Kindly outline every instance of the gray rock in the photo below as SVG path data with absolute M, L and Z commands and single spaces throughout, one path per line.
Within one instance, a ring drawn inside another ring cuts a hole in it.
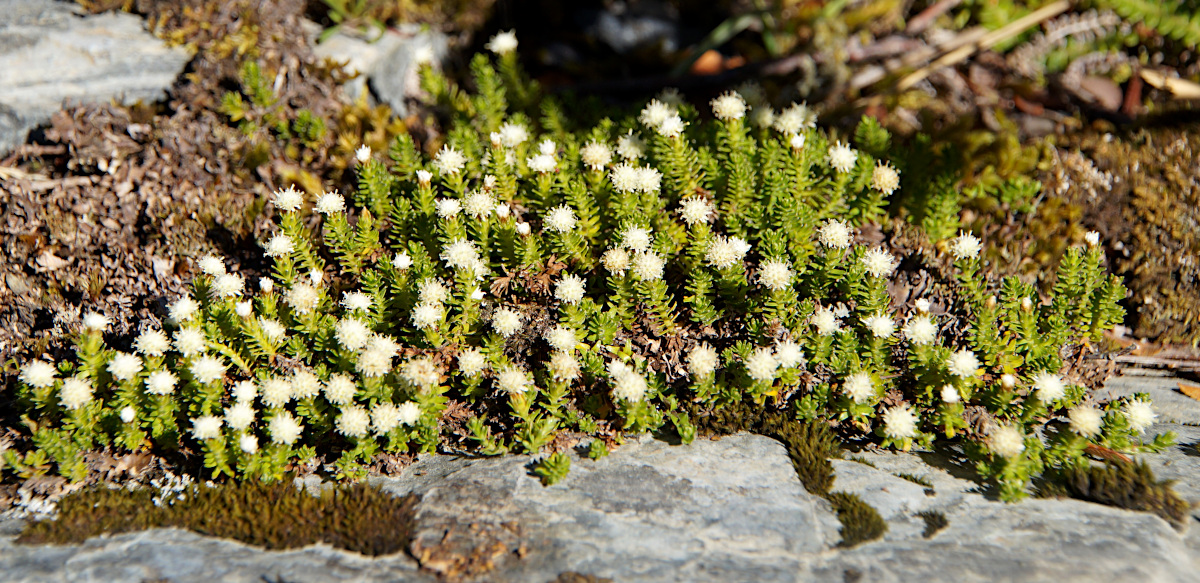
M 45 122 L 66 103 L 106 102 L 115 99 L 125 103 L 160 100 L 190 58 L 182 48 L 168 48 L 146 30 L 143 21 L 134 15 L 119 13 L 84 16 L 74 3 L 45 0 L 0 0 L 0 154 L 24 142 L 28 131 Z
M 878 510 L 890 526 L 885 538 L 850 549 L 839 548 L 839 525 L 828 503 L 803 491 L 782 445 L 765 437 L 744 434 L 680 447 L 645 437 L 627 443 L 597 462 L 573 455 L 571 474 L 560 484 L 544 488 L 529 472 L 530 456 L 472 459 L 447 456 L 426 456 L 395 478 L 372 478 L 375 484 L 395 494 L 420 493 L 412 554 L 370 559 L 322 546 L 273 553 L 170 529 L 95 539 L 79 546 L 22 548 L 0 535 L 0 572 L 13 581 L 62 581 L 86 579 L 120 582 L 165 577 L 173 581 L 260 581 L 434 581 L 438 576 L 481 581 L 546 582 L 567 570 L 625 581 L 878 581 L 1183 582 L 1200 580 L 1200 527 L 1180 533 L 1156 516 L 1072 500 L 1028 500 L 1010 505 L 994 500 L 962 462 L 938 453 L 866 453 L 835 462 L 835 491 L 855 492 Z M 1143 455 L 1161 477 L 1183 480 L 1176 488 L 1187 500 L 1200 501 L 1200 461 L 1192 444 L 1200 439 L 1200 428 L 1166 421 L 1147 432 L 1176 431 L 1182 444 L 1163 453 Z M 1109 391 L 1169 391 L 1173 381 L 1115 380 Z M 926 539 L 922 512 L 941 512 L 949 525 Z M 1158 407 L 1164 421 L 1187 415 L 1191 402 L 1169 410 Z M 930 486 L 899 477 L 900 473 L 918 477 Z
M 360 73 L 358 77 L 348 82 L 345 88 L 352 100 L 368 94 L 379 102 L 389 105 L 396 115 L 406 116 L 408 111 L 407 101 L 420 95 L 417 57 L 421 51 L 429 51 L 434 63 L 442 62 L 448 52 L 448 37 L 438 30 L 423 30 L 419 25 L 403 24 L 398 28 L 386 30 L 377 40 L 368 41 L 344 32 L 337 33 L 314 47 L 314 54 L 319 58 L 326 58 L 345 63 L 348 71 Z

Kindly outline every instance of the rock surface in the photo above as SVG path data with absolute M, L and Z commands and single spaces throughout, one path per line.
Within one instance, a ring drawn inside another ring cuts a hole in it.
M 448 52 L 449 40 L 444 33 L 434 30 L 424 30 L 418 25 L 405 24 L 384 31 L 377 40 L 368 41 L 344 32 L 337 33 L 319 44 L 313 41 L 314 53 L 318 58 L 326 58 L 345 63 L 347 72 L 356 72 L 360 75 L 344 85 L 348 96 L 355 99 L 368 95 L 389 106 L 397 116 L 405 117 L 408 111 L 407 101 L 419 95 L 418 56 L 425 50 L 435 64 L 444 59 Z
M 189 59 L 188 52 L 180 48 L 169 48 L 147 31 L 142 20 L 132 14 L 115 13 L 87 16 L 73 3 L 44 0 L 0 0 L 0 154 L 24 142 L 29 131 L 48 120 L 67 101 L 74 103 L 106 102 L 114 99 L 127 103 L 159 100 L 172 84 Z
M 868 452 L 835 461 L 835 490 L 855 492 L 877 509 L 890 525 L 885 538 L 850 549 L 839 548 L 839 525 L 827 502 L 804 492 L 781 445 L 765 437 L 743 434 L 679 447 L 646 437 L 626 444 L 599 461 L 573 456 L 571 473 L 562 483 L 545 488 L 528 473 L 529 456 L 473 459 L 426 456 L 396 478 L 375 478 L 377 484 L 393 493 L 421 493 L 412 554 L 371 559 L 321 546 L 285 552 L 269 552 L 171 529 L 88 540 L 85 545 L 23 548 L 0 536 L 0 570 L 6 581 L 141 581 L 160 577 L 172 581 L 437 581 L 440 575 L 461 580 L 547 582 L 568 571 L 623 581 L 916 581 L 1179 582 L 1200 580 L 1200 527 L 1178 532 L 1156 516 L 1072 500 L 1028 500 L 1015 504 L 998 503 L 972 479 L 972 470 L 939 453 Z M 1200 459 L 1194 452 L 1200 428 L 1179 423 L 1200 415 L 1200 401 L 1171 401 L 1174 379 L 1122 378 L 1107 386 L 1115 394 L 1150 392 L 1159 402 L 1160 422 L 1151 431 L 1177 431 L 1181 444 L 1162 454 L 1144 455 L 1161 477 L 1184 479 L 1176 488 L 1187 500 L 1200 501 Z M 929 529 L 921 513 L 939 512 L 947 521 L 943 529 Z

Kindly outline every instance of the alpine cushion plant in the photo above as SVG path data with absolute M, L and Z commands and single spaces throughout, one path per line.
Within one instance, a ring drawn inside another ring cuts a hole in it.
M 450 119 L 445 142 L 424 157 L 410 136 L 397 137 L 385 160 L 367 150 L 358 152 L 358 187 L 349 200 L 334 191 L 313 197 L 289 188 L 273 195 L 279 229 L 262 243 L 274 270 L 254 285 L 213 256 L 203 259 L 191 295 L 173 301 L 166 330 L 145 329 L 129 354 L 104 346 L 102 317 L 93 318 L 77 339 L 77 363 L 29 362 L 19 380 L 36 451 L 4 453 L 10 467 L 33 473 L 53 462 L 73 480 L 85 476 L 82 452 L 101 446 L 169 451 L 198 445 L 212 474 L 278 480 L 294 465 L 329 456 L 340 478 L 361 477 L 379 452 L 430 451 L 471 441 L 479 453 L 542 452 L 559 436 L 601 436 L 661 430 L 669 421 L 687 442 L 696 432 L 685 410 L 715 411 L 746 402 L 904 450 L 941 439 L 962 441 L 983 475 L 998 482 L 1004 499 L 1017 499 L 1042 469 L 1083 465 L 1088 444 L 1126 451 L 1143 446 L 1136 437 L 1155 417 L 1144 397 L 1101 404 L 1064 376 L 1064 349 L 1092 340 L 1121 319 L 1122 285 L 1104 273 L 1098 247 L 1070 249 L 1048 298 L 1014 278 L 993 290 L 980 268 L 978 239 L 966 233 L 940 244 L 959 278 L 939 310 L 926 298 L 901 306 L 887 291 L 901 261 L 882 246 L 855 244 L 859 226 L 884 219 L 908 172 L 921 175 L 920 160 L 884 160 L 891 139 L 877 123 L 864 119 L 852 144 L 829 139 L 803 104 L 767 116 L 768 105 L 731 91 L 712 101 L 713 121 L 668 94 L 622 120 L 604 119 L 588 131 L 571 132 L 552 100 L 541 100 L 506 43 L 495 64 L 482 54 L 471 61 L 477 93 L 470 96 L 426 65 L 422 84 Z M 549 458 L 539 466 L 548 483 L 568 471 L 564 458 Z M 969 322 L 965 336 L 942 329 L 951 321 Z

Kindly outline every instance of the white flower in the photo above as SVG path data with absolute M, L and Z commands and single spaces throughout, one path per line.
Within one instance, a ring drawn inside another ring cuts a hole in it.
M 315 287 L 320 285 L 323 279 L 324 275 L 322 270 L 318 268 L 313 268 L 315 269 L 311 269 L 308 275 L 310 284 Z
M 658 129 L 661 124 L 670 117 L 676 114 L 675 110 L 657 99 L 652 99 L 643 109 L 639 116 L 639 121 L 651 129 Z
M 466 163 L 466 159 L 463 154 L 447 144 L 437 153 L 433 161 L 433 165 L 440 173 L 450 175 L 457 174 L 462 170 Z
M 1091 246 L 1095 246 L 1099 244 L 1100 240 L 1100 234 L 1096 231 L 1088 231 L 1085 235 L 1085 240 L 1087 244 Z
M 918 436 L 917 425 L 917 415 L 906 402 L 890 408 L 883 413 L 884 431 L 885 435 L 894 440 L 910 439 Z
M 503 55 L 516 50 L 518 45 L 518 41 L 515 34 L 515 30 L 510 30 L 506 32 L 500 32 L 493 36 L 485 46 L 490 51 L 498 55 Z
M 1101 433 L 1102 427 L 1103 413 L 1095 407 L 1090 406 L 1080 405 L 1069 410 L 1068 415 L 1070 429 L 1076 433 L 1084 437 L 1093 437 L 1097 436 Z
M 571 274 L 565 276 L 556 284 L 555 293 L 555 297 L 564 303 L 573 305 L 579 303 L 583 298 L 585 291 L 585 281 L 577 275 Z
M 931 305 L 930 301 L 926 299 L 922 298 L 914 301 L 914 306 L 919 312 L 923 313 L 927 313 L 930 311 Z
M 969 378 L 975 376 L 980 365 L 980 363 L 975 354 L 969 350 L 964 349 L 957 352 L 952 355 L 947 359 L 946 364 L 948 371 L 953 375 L 962 378 Z
M 531 228 L 528 222 L 520 222 L 516 224 L 516 232 L 521 235 L 525 236 L 531 234 Z
M 416 402 L 410 401 L 403 403 L 396 409 L 398 422 L 408 426 L 414 426 L 420 418 L 421 411 L 419 406 Z
M 405 363 L 401 370 L 401 376 L 411 384 L 418 387 L 427 388 L 437 385 L 440 380 L 440 372 L 429 357 L 418 357 L 410 360 Z
M 600 171 L 610 163 L 612 159 L 612 150 L 605 144 L 592 141 L 583 147 L 580 152 L 582 162 L 591 169 L 596 171 Z
M 645 144 L 638 135 L 634 134 L 632 130 L 627 134 L 619 137 L 617 143 L 617 153 L 626 160 L 633 161 L 642 157 L 645 153 Z
M 420 329 L 436 329 L 443 317 L 443 308 L 441 304 L 435 303 L 422 302 L 414 306 L 411 317 L 414 325 Z
M 553 140 L 546 138 L 539 145 L 539 153 L 542 155 L 551 156 L 555 156 L 557 151 L 557 147 Z
M 297 282 L 285 293 L 285 300 L 295 313 L 301 315 L 309 313 L 318 306 L 320 299 L 318 291 L 314 286 L 308 284 Z
M 373 301 L 370 295 L 360 292 L 345 292 L 341 304 L 346 309 L 352 311 L 367 311 L 371 308 Z
M 818 335 L 827 336 L 834 334 L 840 331 L 841 323 L 832 310 L 818 306 L 813 314 L 810 318 L 810 322 L 816 329 Z
M 839 172 L 846 173 L 853 169 L 858 157 L 858 153 L 848 145 L 843 144 L 839 141 L 828 149 L 828 154 L 830 166 Z
M 818 238 L 821 244 L 831 248 L 842 249 L 847 249 L 850 245 L 852 236 L 852 232 L 849 226 L 844 222 L 834 219 L 828 219 L 818 231 Z
M 330 376 L 323 389 L 326 400 L 335 405 L 346 405 L 352 401 L 357 391 L 357 387 L 354 381 L 350 376 L 343 373 L 337 373 Z
M 801 347 L 795 341 L 788 340 L 776 343 L 774 356 L 781 366 L 785 368 L 792 368 L 804 364 L 805 360 Z
M 756 127 L 765 129 L 770 127 L 776 122 L 776 115 L 774 110 L 770 106 L 764 105 L 754 106 L 751 112 L 751 123 Z
M 124 406 L 121 410 L 119 414 L 121 420 L 125 423 L 129 423 L 133 422 L 136 418 L 136 412 L 133 407 L 129 406 Z
M 237 274 L 226 273 L 217 276 L 214 280 L 212 286 L 212 290 L 218 297 L 225 298 L 239 296 L 243 293 L 245 282 L 244 277 Z
M 862 264 L 864 265 L 868 273 L 875 277 L 889 277 L 898 265 L 892 255 L 883 250 L 880 246 L 866 252 L 861 259 Z
M 224 377 L 226 367 L 220 358 L 206 356 L 197 359 L 191 363 L 189 370 L 196 381 L 202 384 L 206 384 L 220 380 Z
M 322 384 L 320 380 L 311 370 L 304 368 L 299 368 L 294 370 L 290 381 L 292 397 L 297 400 L 301 400 L 314 397 L 320 394 L 322 388 Z
M 225 423 L 232 429 L 240 431 L 244 430 L 250 426 L 255 420 L 255 410 L 249 402 L 240 402 L 225 409 L 224 416 Z
M 891 195 L 899 186 L 899 171 L 894 168 L 884 161 L 877 164 L 873 172 L 872 179 L 872 184 L 875 189 L 887 195 Z
M 407 270 L 412 264 L 412 260 L 407 252 L 402 252 L 395 255 L 392 260 L 393 267 L 401 271 Z
M 286 189 L 277 190 L 274 194 L 274 203 L 277 209 L 286 212 L 293 212 L 299 209 L 303 202 L 303 195 L 293 187 L 290 186 Z
M 393 403 L 387 402 L 376 404 L 371 410 L 372 426 L 373 431 L 377 434 L 385 434 L 399 425 L 399 412 L 397 407 Z
M 751 378 L 757 381 L 770 381 L 774 379 L 779 363 L 775 358 L 773 352 L 770 348 L 763 347 L 757 349 L 746 359 L 745 364 L 747 370 Z
M 449 297 L 449 289 L 445 287 L 439 279 L 430 278 L 421 281 L 418 287 L 418 297 L 421 302 L 433 304 L 443 304 Z
M 344 197 L 340 194 L 336 192 L 326 192 L 319 197 L 315 206 L 315 210 L 319 213 L 326 215 L 343 212 L 346 207 Z
M 960 234 L 953 242 L 950 249 L 952 255 L 958 260 L 978 258 L 981 250 L 981 241 L 971 234 L 964 232 L 960 232 Z
M 268 319 L 264 317 L 260 317 L 259 321 L 259 325 L 269 341 L 277 343 L 281 341 L 286 335 L 286 329 L 281 323 L 276 320 Z
M 456 239 L 445 246 L 441 254 L 441 258 L 449 267 L 457 269 L 465 269 L 472 268 L 480 259 L 479 252 L 474 243 L 465 239 Z
M 876 338 L 890 338 L 893 334 L 895 330 L 895 325 L 892 319 L 882 314 L 875 314 L 865 319 L 864 323 Z
M 192 432 L 196 439 L 201 440 L 213 439 L 219 436 L 223 422 L 221 418 L 213 415 L 206 415 L 194 419 Z
M 1057 375 L 1050 373 L 1043 372 L 1036 375 L 1033 379 L 1033 386 L 1040 401 L 1048 404 L 1058 400 L 1065 396 L 1065 386 L 1062 379 Z
M 692 349 L 687 356 L 688 370 L 693 377 L 705 377 L 713 373 L 719 365 L 719 355 L 709 344 L 701 344 Z
M 1012 374 L 1006 373 L 1001 376 L 1000 380 L 1003 388 L 1010 390 L 1016 386 L 1017 382 L 1017 377 Z
M 661 136 L 669 138 L 677 138 L 682 134 L 686 125 L 678 114 L 673 114 L 665 119 L 658 127 L 658 132 Z
M 519 367 L 512 365 L 507 365 L 498 372 L 496 380 L 498 388 L 503 391 L 510 394 L 521 394 L 527 391 L 528 387 L 531 383 L 526 373 Z
M 1013 458 L 1018 456 L 1025 450 L 1024 439 L 1020 431 L 1016 428 L 1009 425 L 999 425 L 992 430 L 988 438 L 988 445 L 993 453 L 1005 458 Z
M 561 233 L 565 233 L 574 229 L 577 223 L 577 219 L 573 210 L 568 205 L 561 205 L 548 212 L 545 218 L 545 224 L 547 228 L 553 231 Z
M 564 352 L 556 352 L 551 358 L 548 367 L 556 380 L 564 382 L 569 382 L 578 378 L 580 374 L 580 366 L 578 362 L 571 354 Z
M 638 253 L 633 260 L 633 265 L 632 270 L 635 276 L 644 281 L 653 281 L 662 279 L 665 265 L 665 261 L 660 255 L 653 251 L 644 251 Z
M 183 322 L 191 318 L 199 308 L 199 304 L 188 296 L 182 296 L 170 306 L 168 312 L 169 316 L 177 322 Z
M 465 376 L 472 377 L 482 373 L 488 366 L 486 356 L 478 348 L 470 348 L 460 352 L 457 359 L 460 373 Z
M 719 269 L 729 268 L 743 260 L 745 253 L 742 246 L 738 244 L 739 240 L 735 238 L 730 239 L 723 236 L 717 236 L 711 242 L 706 255 L 706 261 L 711 265 Z
M 264 404 L 269 407 L 275 408 L 284 406 L 292 399 L 293 393 L 290 381 L 286 378 L 276 377 L 263 382 L 261 386 L 261 399 Z
M 56 370 L 54 366 L 42 360 L 35 360 L 30 362 L 23 367 L 19 376 L 20 380 L 30 386 L 38 388 L 44 388 L 52 386 L 55 382 L 56 378 Z
M 93 312 L 84 316 L 82 320 L 83 325 L 85 328 L 101 332 L 106 331 L 111 324 L 111 319 L 100 313 Z
M 788 264 L 779 260 L 770 260 L 761 264 L 759 274 L 759 283 L 771 290 L 776 291 L 780 291 L 788 288 L 791 284 L 793 276 L 793 272 Z
M 914 345 L 926 345 L 931 343 L 936 340 L 938 329 L 931 316 L 922 315 L 911 318 L 904 328 L 903 332 L 906 338 Z
M 342 346 L 350 350 L 358 350 L 365 346 L 370 338 L 372 333 L 371 329 L 364 323 L 359 320 L 351 318 L 347 318 L 340 321 L 335 328 L 335 337 Z
M 493 313 L 492 320 L 492 326 L 495 331 L 505 338 L 509 337 L 521 329 L 522 325 L 522 317 L 520 313 L 514 310 L 507 308 L 500 308 Z
M 268 277 L 260 277 L 259 282 L 260 288 L 263 293 L 269 294 L 273 292 L 274 288 L 274 282 Z
M 160 330 L 148 329 L 142 332 L 135 341 L 135 350 L 140 353 L 147 356 L 161 356 L 170 346 L 169 341 L 164 333 Z
M 94 388 L 90 380 L 82 377 L 72 377 L 63 380 L 60 392 L 60 402 L 67 410 L 75 410 L 85 405 L 92 400 Z
M 648 249 L 652 243 L 653 239 L 649 230 L 641 227 L 629 227 L 622 232 L 621 237 L 623 246 L 634 251 L 644 251 Z
M 250 434 L 244 434 L 240 436 L 238 441 L 239 449 L 245 453 L 249 454 L 253 454 L 257 452 L 259 447 L 259 444 L 257 436 Z
M 184 357 L 188 357 L 202 353 L 206 349 L 207 343 L 204 333 L 199 328 L 186 328 L 176 331 L 174 337 L 174 345 L 176 350 L 181 353 Z
M 801 150 L 804 146 L 806 142 L 806 137 L 802 134 L 793 134 L 789 140 L 789 144 L 793 150 Z
M 253 314 L 253 306 L 250 300 L 235 303 L 235 313 L 240 317 L 247 318 Z
M 303 425 L 294 418 L 290 412 L 282 411 L 272 417 L 268 425 L 268 429 L 271 435 L 273 442 L 280 444 L 285 444 L 289 445 L 295 442 L 300 436 L 303 431 Z
M 371 148 L 365 144 L 356 149 L 355 154 L 356 160 L 360 163 L 364 163 L 368 161 L 371 157 Z
M 690 226 L 706 223 L 709 221 L 713 213 L 713 206 L 707 199 L 698 196 L 694 196 L 682 200 L 680 204 L 680 214 L 684 221 Z
M 415 174 L 418 181 L 420 185 L 424 186 L 428 186 L 432 178 L 432 173 L 426 170 L 417 170 Z
M 525 142 L 529 137 L 527 129 L 524 125 L 515 123 L 505 123 L 500 127 L 499 131 L 501 142 L 505 147 L 514 148 Z
M 233 398 L 238 402 L 250 403 L 258 396 L 258 388 L 252 380 L 243 380 L 234 384 L 231 390 Z
M 714 99 L 710 103 L 715 117 L 724 121 L 735 120 L 743 118 L 747 109 L 746 102 L 739 93 L 733 91 L 729 91 Z
M 511 209 L 507 203 L 500 202 L 502 203 L 497 203 L 494 210 L 498 217 L 502 219 L 509 217 L 511 213 Z
M 627 367 L 623 367 L 618 374 L 613 375 L 613 385 L 612 392 L 614 397 L 625 400 L 629 402 L 639 402 L 644 399 L 648 387 L 645 378 Z
M 526 163 L 530 170 L 540 173 L 546 173 L 556 170 L 557 162 L 553 156 L 542 154 L 537 155 L 526 159 Z
M 950 404 L 957 403 L 961 400 L 961 396 L 957 389 L 954 385 L 948 384 L 943 386 L 940 392 L 940 396 L 943 402 Z
M 277 234 L 269 240 L 265 246 L 265 254 L 270 257 L 276 258 L 288 256 L 294 249 L 294 245 L 293 241 L 289 236 L 282 234 Z
M 495 201 L 491 195 L 482 191 L 474 191 L 466 196 L 463 202 L 463 207 L 466 213 L 476 219 L 481 219 L 486 217 L 492 213 L 496 205 Z
M 857 403 L 865 403 L 872 399 L 876 394 L 876 390 L 873 382 L 869 374 L 865 372 L 861 372 L 850 375 L 844 382 L 843 391 Z
M 211 255 L 205 255 L 196 263 L 203 274 L 215 276 L 226 273 L 226 266 L 221 258 Z
M 462 211 L 462 205 L 457 199 L 451 198 L 442 198 L 435 201 L 436 212 L 441 219 L 451 219 L 457 216 Z
M 1126 406 L 1123 412 L 1131 428 L 1138 433 L 1142 432 L 1155 422 L 1157 415 L 1154 411 L 1151 403 L 1139 399 L 1129 401 Z
M 145 382 L 147 393 L 155 395 L 165 395 L 172 394 L 175 390 L 177 382 L 177 377 L 172 373 L 168 371 L 156 371 L 149 374 Z
M 624 163 L 615 165 L 610 171 L 609 178 L 612 183 L 614 188 L 619 192 L 628 193 L 640 190 L 640 174 L 637 168 Z
M 782 111 L 776 118 L 774 122 L 774 128 L 781 133 L 786 135 L 797 134 L 803 130 L 815 127 L 816 121 L 816 116 L 806 104 L 797 104 L 793 103 L 790 107 Z
M 341 434 L 350 437 L 360 437 L 366 435 L 370 427 L 371 420 L 369 415 L 364 408 L 356 406 L 341 408 L 341 412 L 336 421 L 336 431 Z
M 602 263 L 608 271 L 617 276 L 623 275 L 625 271 L 629 268 L 631 260 L 628 252 L 622 248 L 617 247 L 604 253 L 601 258 Z
M 561 352 L 571 353 L 578 342 L 576 332 L 574 329 L 557 324 L 554 328 L 547 330 L 544 336 L 547 341 L 552 347 Z

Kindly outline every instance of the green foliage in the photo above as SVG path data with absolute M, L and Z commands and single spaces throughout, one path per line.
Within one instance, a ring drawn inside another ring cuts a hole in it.
M 1171 481 L 1158 481 L 1146 463 L 1110 462 L 1101 465 L 1085 463 L 1066 466 L 1051 473 L 1039 494 L 1047 496 L 1065 496 L 1127 509 L 1156 514 L 1179 529 L 1183 529 L 1190 520 L 1191 505 L 1177 495 L 1171 487 Z
M 116 534 L 154 528 L 182 528 L 213 537 L 232 539 L 267 549 L 291 549 L 321 543 L 369 556 L 394 554 L 408 548 L 416 496 L 398 497 L 365 484 L 339 485 L 324 489 L 315 495 L 286 482 L 267 484 L 250 481 L 209 486 L 191 485 L 166 500 L 156 500 L 161 494 L 153 488 L 121 489 L 95 487 L 70 493 L 58 501 L 58 514 L 51 519 L 29 523 L 16 541 L 22 544 L 77 544 L 100 534 Z
M 534 465 L 532 472 L 539 477 L 544 486 L 556 484 L 568 475 L 570 468 L 570 458 L 565 454 L 560 452 L 556 452 L 545 457 Z
M 849 548 L 867 542 L 881 538 L 888 530 L 887 524 L 875 509 L 866 503 L 856 494 L 844 492 L 833 492 L 828 497 L 838 515 L 839 520 L 842 524 L 840 531 L 842 538 L 840 546 Z

